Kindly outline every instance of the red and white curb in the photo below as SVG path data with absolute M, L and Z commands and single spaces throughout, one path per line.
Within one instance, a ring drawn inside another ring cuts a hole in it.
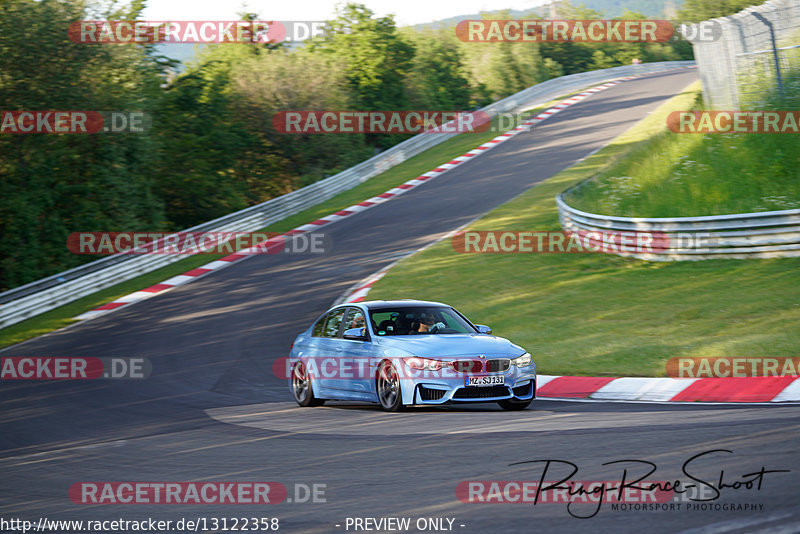
M 594 377 L 538 375 L 536 398 L 585 399 L 605 401 L 682 402 L 733 403 L 800 402 L 800 378 L 795 376 L 771 377 L 680 378 Z
M 464 163 L 525 131 L 529 131 L 533 126 L 568 107 L 577 103 L 596 93 L 626 81 L 660 72 L 690 68 L 694 67 L 678 67 L 649 72 L 638 75 L 620 78 L 594 87 L 569 98 L 529 119 L 522 121 L 520 125 L 465 153 L 417 177 L 407 181 L 383 193 L 311 222 L 297 227 L 273 239 L 278 240 L 295 235 L 317 230 L 322 227 L 370 208 L 406 192 Z M 240 251 L 209 263 L 149 287 L 124 296 L 77 316 L 78 320 L 90 319 L 123 307 L 129 304 L 149 298 L 190 282 L 208 273 L 228 266 L 238 261 L 253 255 L 252 250 L 259 245 Z M 366 285 L 366 290 L 361 297 L 365 296 L 369 289 Z
M 342 298 L 341 298 L 334 304 L 357 302 L 363 301 L 370 290 L 373 284 L 382 278 L 397 262 L 396 262 L 375 273 L 366 279 Z

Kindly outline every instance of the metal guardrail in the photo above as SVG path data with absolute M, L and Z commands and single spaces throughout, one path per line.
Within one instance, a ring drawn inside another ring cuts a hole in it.
M 590 235 L 601 236 L 605 233 L 649 233 L 657 238 L 658 244 L 645 253 L 636 246 L 629 246 L 625 251 L 606 246 L 603 251 L 653 261 L 674 261 L 728 258 L 744 259 L 800 256 L 800 209 L 711 216 L 671 218 L 635 218 L 595 214 L 577 210 L 566 203 L 563 196 L 571 188 L 556 197 L 560 222 L 564 230 L 592 242 Z M 800 21 L 800 0 L 771 0 L 761 5 L 748 8 L 736 14 L 691 25 L 681 30 L 692 42 L 707 105 L 717 109 L 738 109 L 742 102 L 763 96 L 765 87 L 774 83 L 781 90 L 781 71 L 796 66 L 799 56 L 787 54 L 798 45 L 777 47 L 777 42 L 796 37 Z M 713 30 L 711 40 L 704 32 L 704 28 Z
M 556 198 L 560 221 L 563 229 L 568 232 L 637 232 L 655 234 L 664 246 L 645 253 L 638 250 L 631 252 L 613 252 L 620 255 L 653 261 L 677 261 L 728 258 L 742 259 L 753 258 L 792 257 L 800 256 L 800 209 L 711 216 L 668 218 L 636 218 L 602 215 L 584 212 L 567 205 L 560 193 Z
M 134 255 L 126 254 L 103 258 L 49 277 L 0 293 L 0 328 L 11 325 L 100 290 L 168 265 L 186 257 L 179 255 Z M 255 231 L 325 201 L 458 134 L 419 134 L 347 170 L 300 189 L 265 202 L 185 230 L 189 231 Z M 590 85 L 622 77 L 694 65 L 694 61 L 673 61 L 624 66 L 564 76 L 543 82 L 485 107 L 481 110 L 492 117 L 500 113 L 518 113 L 568 93 L 580 90 Z

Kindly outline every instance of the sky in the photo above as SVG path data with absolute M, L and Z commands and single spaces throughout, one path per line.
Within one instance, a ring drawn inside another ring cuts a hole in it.
M 271 0 L 231 0 L 227 1 L 211 0 L 149 0 L 142 20 L 237 20 L 236 13 L 244 11 L 258 13 L 262 20 L 293 21 L 304 21 L 327 20 L 333 18 L 338 0 L 301 0 L 278 2 Z M 529 9 L 547 3 L 549 0 L 355 0 L 363 4 L 380 16 L 394 14 L 396 23 L 401 26 L 423 23 L 459 15 L 466 15 L 486 11 L 504 9 Z

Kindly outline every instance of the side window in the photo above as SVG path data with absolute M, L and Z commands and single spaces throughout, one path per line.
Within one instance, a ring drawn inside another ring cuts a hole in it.
M 353 328 L 365 328 L 365 320 L 363 312 L 357 308 L 349 308 L 345 321 L 344 331 Z
M 312 337 L 322 337 L 323 335 L 325 322 L 328 316 L 327 314 L 321 317 L 315 324 L 312 330 Z
M 339 328 L 343 318 L 345 311 L 345 307 L 334 311 L 328 314 L 328 318 L 325 324 L 323 336 L 326 337 L 337 337 L 339 332 Z

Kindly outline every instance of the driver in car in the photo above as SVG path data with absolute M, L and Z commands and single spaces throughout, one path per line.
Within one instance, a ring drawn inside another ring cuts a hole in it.
M 432 314 L 424 313 L 419 316 L 419 323 L 413 325 L 417 328 L 412 328 L 412 333 L 416 333 L 420 334 L 425 333 L 434 333 L 439 330 L 445 328 L 444 324 L 440 322 L 436 322 Z

